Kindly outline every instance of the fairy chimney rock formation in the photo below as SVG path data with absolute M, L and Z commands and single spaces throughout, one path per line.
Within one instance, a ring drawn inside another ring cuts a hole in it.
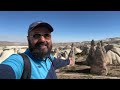
M 70 52 L 68 56 L 68 58 L 72 58 L 73 62 L 73 65 L 71 66 L 75 66 L 75 53 L 74 49 L 75 51 L 74 47 L 74 43 L 72 43 Z
M 91 68 L 90 72 L 94 74 L 103 75 L 107 75 L 108 71 L 107 67 L 107 63 L 106 63 L 108 60 L 106 52 L 104 48 L 103 43 L 102 41 L 98 42 L 96 48 L 94 47 L 95 45 L 95 43 L 93 39 L 91 42 L 91 48 L 89 54 L 87 58 L 87 61 Z

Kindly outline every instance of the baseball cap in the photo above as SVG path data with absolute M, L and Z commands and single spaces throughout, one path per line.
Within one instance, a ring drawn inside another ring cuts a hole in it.
M 53 33 L 53 27 L 49 24 L 47 22 L 39 21 L 35 21 L 37 22 L 32 22 L 34 23 L 30 24 L 28 31 L 28 33 L 32 30 L 37 27 L 45 27 L 49 29 L 51 33 L 52 31 Z

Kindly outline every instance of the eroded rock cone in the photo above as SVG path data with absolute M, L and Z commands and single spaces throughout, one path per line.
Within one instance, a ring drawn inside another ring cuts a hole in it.
M 102 42 L 98 42 L 97 45 L 96 50 L 94 47 L 95 45 L 92 40 L 91 45 L 91 47 L 88 57 L 87 56 L 87 61 L 91 68 L 90 73 L 101 75 L 107 75 L 108 71 L 107 66 L 106 67 L 107 63 L 106 64 L 107 61 L 107 55 L 105 50 L 103 46 L 101 45 L 103 45 Z
M 68 65 L 69 68 L 74 68 L 75 64 L 75 50 L 74 52 L 75 48 L 74 50 L 74 44 L 72 43 L 70 52 L 68 56 L 68 58 L 72 58 L 73 62 L 73 64 L 72 65 Z
M 94 48 L 95 44 L 95 41 L 93 39 L 91 42 L 91 47 L 89 51 L 89 53 L 86 60 L 88 66 L 91 66 L 94 62 L 94 60 L 95 56 L 94 58 L 95 54 L 95 46 Z
M 106 54 L 103 48 L 103 46 L 102 48 L 100 43 L 98 43 L 96 49 L 94 58 L 94 62 L 91 66 L 91 68 L 90 72 L 93 73 L 101 75 L 107 75 L 108 72 L 106 64 L 106 55 L 105 57 Z

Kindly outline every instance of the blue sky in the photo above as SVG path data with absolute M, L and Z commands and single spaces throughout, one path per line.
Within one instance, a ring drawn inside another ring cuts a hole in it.
M 78 42 L 87 41 L 91 41 L 92 39 L 97 40 L 108 38 L 116 37 L 120 37 L 120 11 L 0 11 L 0 41 L 4 41 L 21 42 L 27 42 L 27 32 L 29 24 L 30 24 L 35 21 L 41 20 L 47 22 L 53 26 L 54 30 L 54 31 L 52 34 L 52 38 L 53 42 Z

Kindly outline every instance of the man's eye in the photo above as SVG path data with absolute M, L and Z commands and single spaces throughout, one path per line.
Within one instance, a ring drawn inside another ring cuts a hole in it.
M 35 38 L 36 39 L 40 37 L 40 34 L 36 34 L 32 36 Z
M 44 34 L 45 39 L 46 38 L 50 38 L 52 36 L 49 34 Z

